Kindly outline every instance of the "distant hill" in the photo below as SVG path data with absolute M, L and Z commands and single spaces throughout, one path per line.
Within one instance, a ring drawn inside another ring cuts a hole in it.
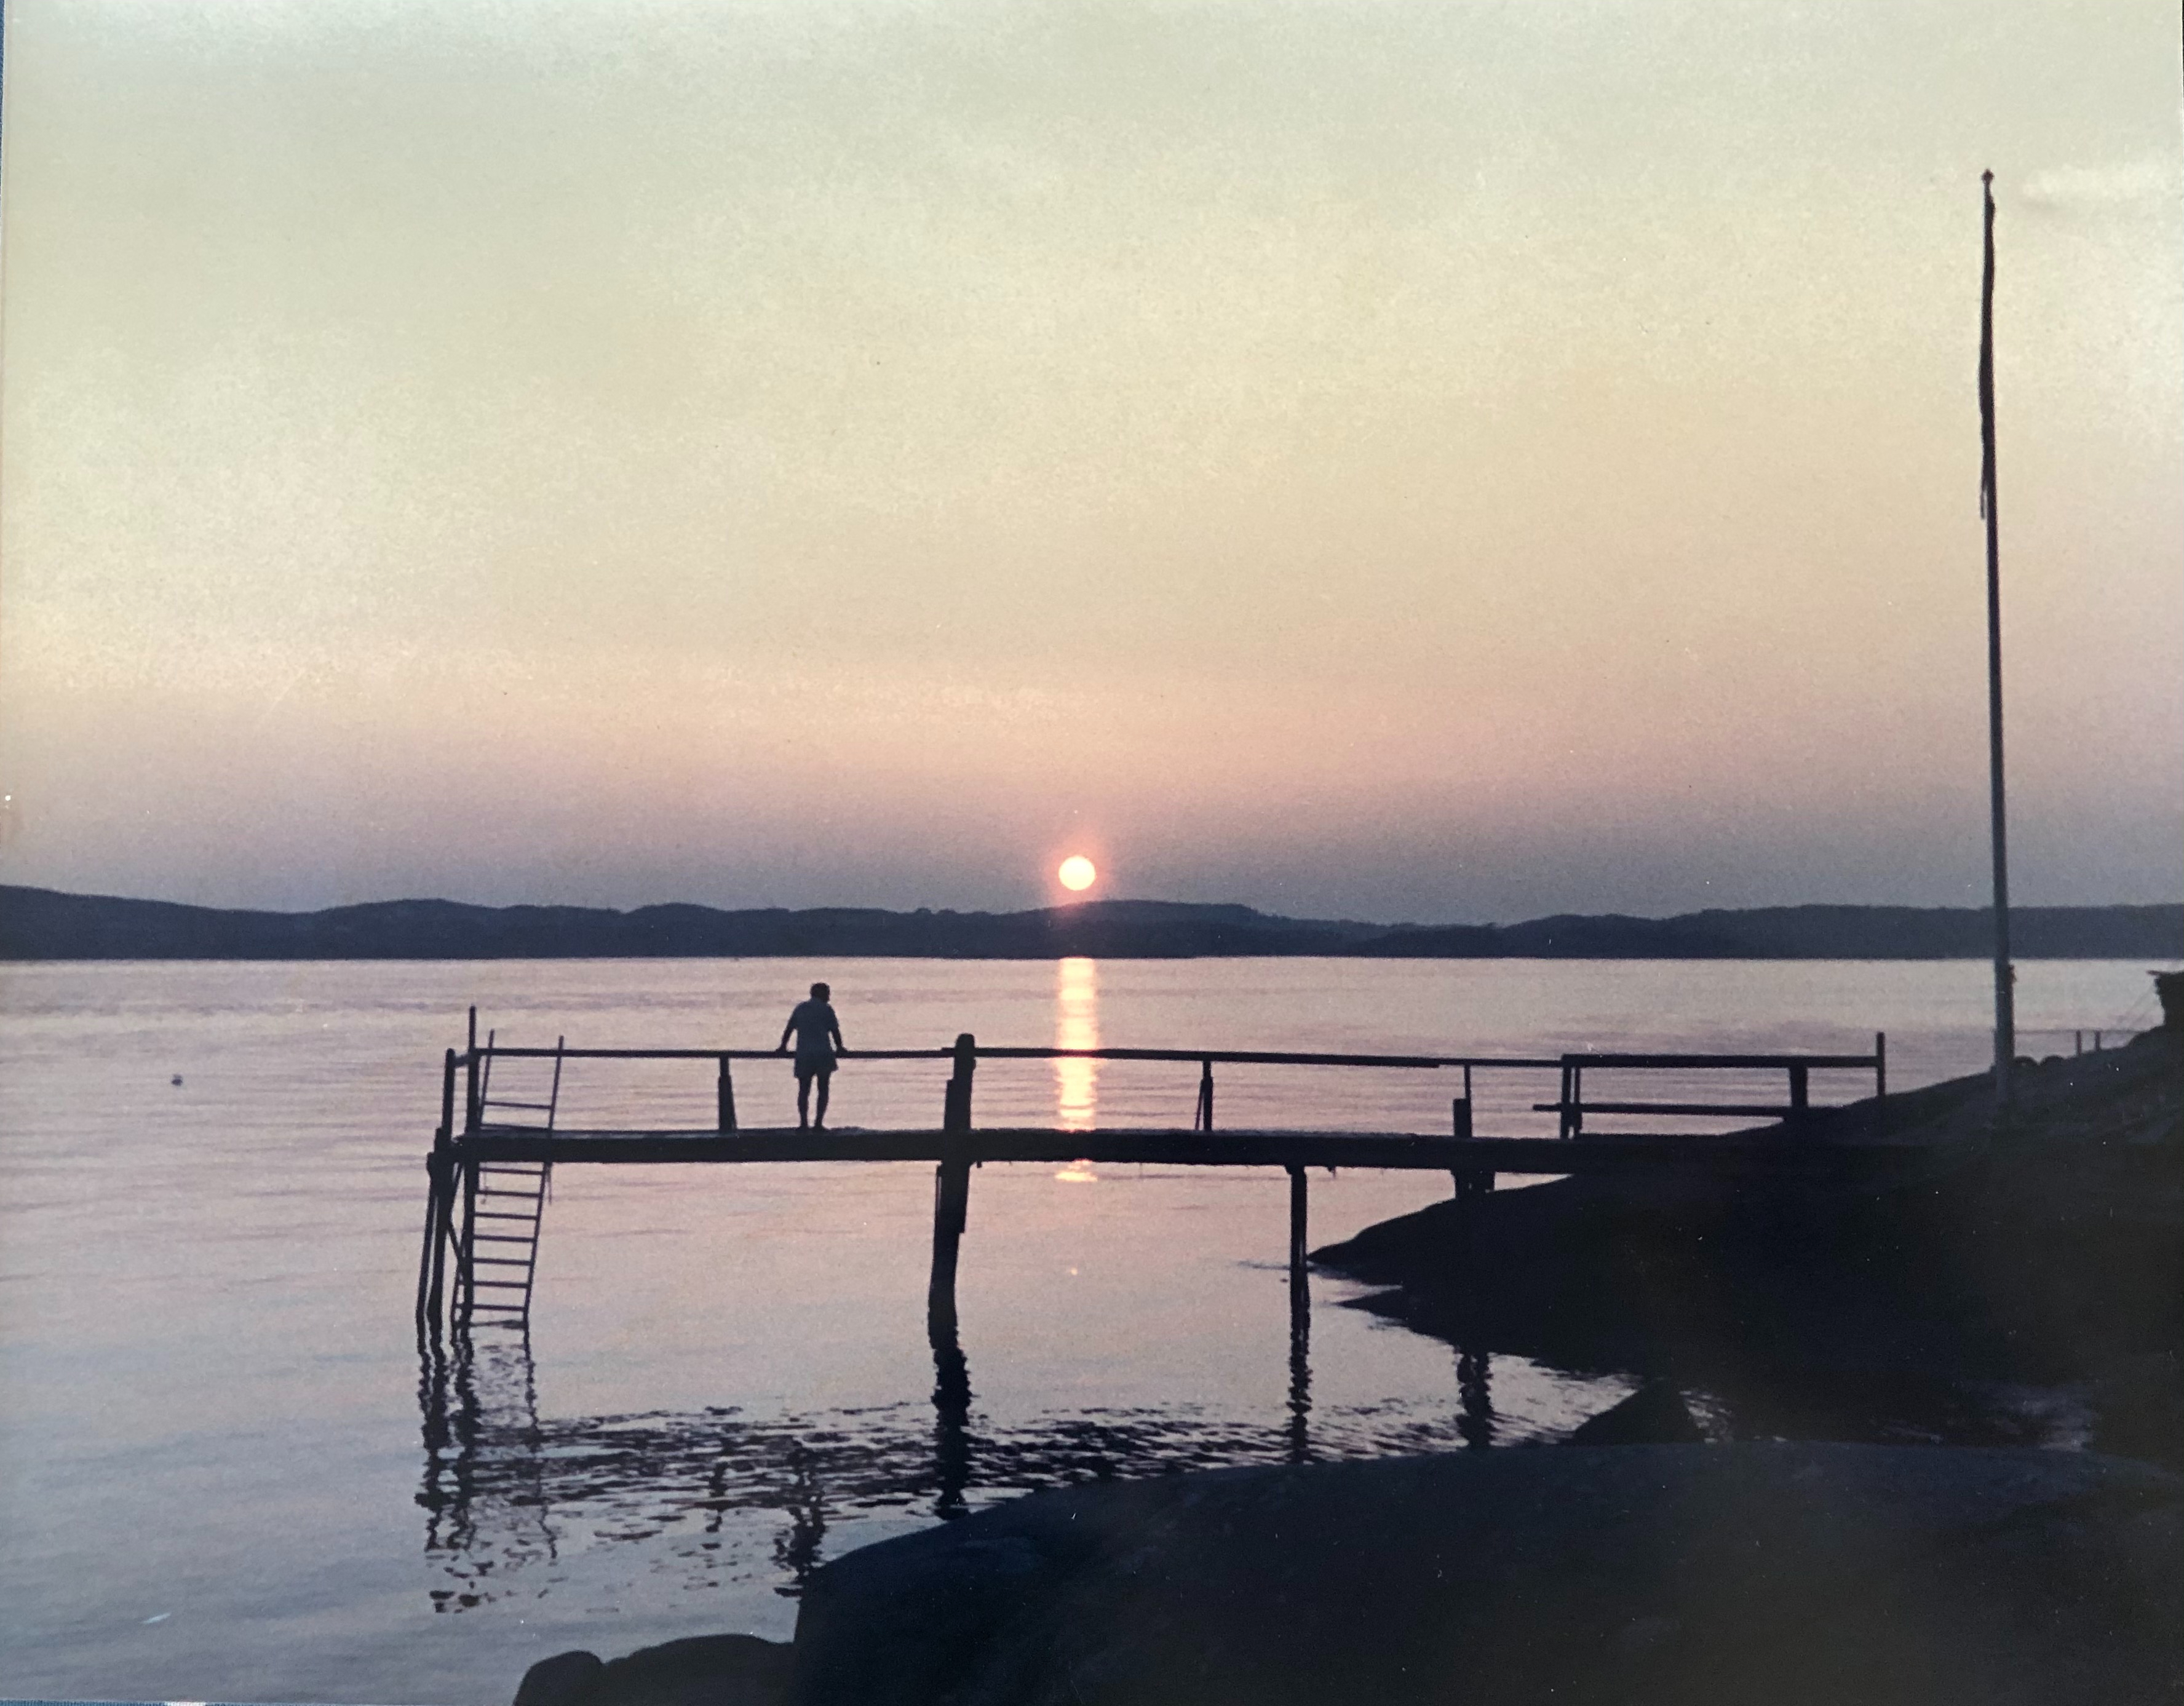
M 1557 916 L 1512 925 L 1420 927 L 1285 918 L 1238 906 L 1117 900 L 1007 913 L 839 908 L 727 910 L 669 904 L 627 912 L 581 907 L 484 907 L 435 900 L 380 902 L 301 913 L 226 910 L 0 885 L 0 960 L 196 959 L 428 959 L 856 956 L 948 958 L 1159 958 L 1223 956 L 1352 956 L 1442 958 L 1984 958 L 1992 951 L 1990 916 L 1985 910 L 1844 906 L 1709 911 L 1659 920 L 1618 916 Z M 2184 905 L 2014 909 L 2013 941 L 2019 958 L 2184 959 Z

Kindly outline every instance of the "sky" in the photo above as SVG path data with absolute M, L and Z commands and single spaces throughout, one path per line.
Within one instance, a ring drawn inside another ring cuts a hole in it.
M 1093 856 L 1102 895 L 1241 902 L 1292 913 L 1430 923 L 1814 901 L 1980 906 L 1988 896 L 1984 569 L 1976 403 L 1981 170 L 1996 174 L 2000 494 L 2014 898 L 2034 905 L 2184 900 L 2184 153 L 2176 17 L 2170 2 L 1456 0 L 9 0 L 0 193 L 0 881 L 214 904 L 298 908 L 426 895 L 484 902 L 1011 907 L 1048 903 L 1062 854 Z

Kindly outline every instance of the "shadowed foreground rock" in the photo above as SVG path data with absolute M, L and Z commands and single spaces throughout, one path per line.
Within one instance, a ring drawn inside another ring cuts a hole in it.
M 861 1549 L 818 1572 L 802 1608 L 789 1699 L 799 1706 L 1334 1706 L 1350 1702 L 1633 1703 L 1992 1706 L 2097 1699 L 2107 1706 L 2184 1698 L 2184 1479 L 2140 1463 L 2053 1452 L 1787 1444 L 1549 1448 L 1295 1469 L 1236 1470 L 1044 1494 L 934 1530 Z
M 513 1706 L 772 1706 L 782 1698 L 788 1679 L 792 1648 L 745 1635 L 717 1635 L 669 1642 L 607 1663 L 584 1650 L 560 1653 L 532 1665 L 520 1685 Z

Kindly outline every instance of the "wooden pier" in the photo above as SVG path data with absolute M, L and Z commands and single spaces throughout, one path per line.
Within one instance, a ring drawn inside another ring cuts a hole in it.
M 930 1129 L 832 1131 L 740 1125 L 734 1101 L 734 1062 L 784 1059 L 778 1050 L 518 1048 L 476 1040 L 475 1012 L 466 1048 L 445 1054 L 440 1121 L 427 1161 L 428 1196 L 415 1307 L 421 1335 L 493 1321 L 528 1324 L 545 1204 L 556 1165 L 919 1162 L 936 1167 L 928 1312 L 936 1344 L 954 1339 L 955 1280 L 974 1168 L 986 1162 L 1096 1162 L 1282 1168 L 1290 1190 L 1289 1263 L 1301 1275 L 1308 1239 L 1308 1168 L 1357 1168 L 1447 1173 L 1461 1201 L 1493 1190 L 1497 1174 L 1692 1172 L 1755 1180 L 1859 1176 L 1901 1166 L 1915 1149 L 1846 1125 L 1810 1097 L 1813 1071 L 1870 1071 L 1876 1096 L 1886 1095 L 1886 1037 L 1870 1055 L 1568 1054 L 1548 1057 L 1341 1054 L 1256 1051 L 981 1046 L 967 1034 L 944 1048 L 850 1052 L 849 1061 L 920 1061 L 948 1067 L 939 1125 Z M 1216 1066 L 1461 1072 L 1463 1096 L 1451 1097 L 1450 1129 L 1439 1133 L 1216 1127 Z M 1200 1068 L 1190 1126 L 1079 1129 L 976 1125 L 972 1118 L 975 1078 L 980 1062 L 1073 1059 L 1175 1062 Z M 567 1129 L 557 1123 L 564 1072 L 570 1062 L 590 1060 L 706 1061 L 716 1067 L 716 1123 L 705 1129 Z M 1586 1101 L 1585 1070 L 1781 1071 L 1788 1079 L 1787 1102 Z M 1490 1136 L 1473 1130 L 1472 1075 L 1483 1070 L 1559 1073 L 1557 1100 L 1535 1107 L 1559 1115 L 1557 1137 Z M 1779 1126 L 1725 1135 L 1587 1131 L 1587 1115 L 1772 1117 Z M 539 1087 L 521 1097 L 495 1091 L 496 1064 L 527 1062 Z

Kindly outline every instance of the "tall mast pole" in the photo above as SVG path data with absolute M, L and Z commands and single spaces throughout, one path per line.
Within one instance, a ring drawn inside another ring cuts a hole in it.
M 1994 934 L 1994 1085 L 1997 1103 L 2006 1107 L 2010 1101 L 2014 1055 L 2014 969 L 2011 962 L 2007 863 L 1995 410 L 1994 405 L 1992 309 L 1995 278 L 1994 204 L 1992 171 L 1982 172 L 1985 243 L 1978 384 L 1982 435 L 1981 512 L 1986 524 L 1989 730 Z

